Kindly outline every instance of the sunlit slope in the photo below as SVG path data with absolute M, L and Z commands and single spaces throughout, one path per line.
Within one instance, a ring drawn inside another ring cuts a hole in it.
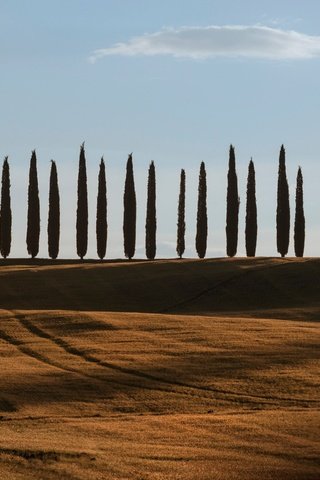
M 18 361 L 16 365 L 17 372 L 11 367 L 12 355 L 6 355 L 2 361 L 2 372 L 7 364 L 8 377 L 2 378 L 2 386 L 6 381 L 12 386 L 18 405 L 23 397 L 28 399 L 26 404 L 19 405 L 20 413 L 29 405 L 24 414 L 31 414 L 36 398 L 37 408 L 49 409 L 47 402 L 74 400 L 68 408 L 73 412 L 81 396 L 74 397 L 74 392 L 64 380 L 71 378 L 79 389 L 95 399 L 96 408 L 99 408 L 99 397 L 103 403 L 103 410 L 111 412 L 127 411 L 139 413 L 184 412 L 206 412 L 211 409 L 216 413 L 222 410 L 243 407 L 248 408 L 307 407 L 318 403 L 317 392 L 318 381 L 317 360 L 319 356 L 315 343 L 320 330 L 318 323 L 234 318 L 223 317 L 219 318 L 152 314 L 93 313 L 54 311 L 41 312 L 16 310 L 1 312 L 0 337 L 3 347 L 10 348 Z M 35 367 L 35 376 L 26 392 L 19 384 L 26 380 L 22 370 L 29 363 Z M 94 383 L 98 388 L 93 392 L 85 392 L 84 386 Z M 50 381 L 42 371 L 47 369 L 55 374 Z M 69 392 L 71 396 L 64 398 L 63 391 Z M 15 373 L 21 377 L 13 382 Z
M 118 261 L 104 263 L 67 261 L 53 262 L 39 260 L 34 262 L 12 260 L 0 265 L 0 304 L 3 308 L 76 310 L 179 313 L 200 314 L 215 314 L 219 312 L 276 318 L 308 319 L 317 320 L 320 316 L 320 259 L 278 259 L 267 258 L 245 259 L 184 260 L 134 261 L 130 262 Z
M 318 434 L 319 416 L 319 364 L 316 344 L 319 337 L 319 324 L 315 322 L 217 317 L 132 313 L 18 310 L 1 310 L 0 327 L 1 367 L 0 376 L 0 474 L 7 479 L 79 479 L 173 479 L 270 480 L 317 480 L 320 471 Z

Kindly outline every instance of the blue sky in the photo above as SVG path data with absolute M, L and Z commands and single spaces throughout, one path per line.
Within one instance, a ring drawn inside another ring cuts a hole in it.
M 276 255 L 275 226 L 276 186 L 279 148 L 283 142 L 286 148 L 292 224 L 294 219 L 294 188 L 298 165 L 302 166 L 305 187 L 306 239 L 305 255 L 320 255 L 320 220 L 318 190 L 320 173 L 318 151 L 320 98 L 318 85 L 320 76 L 319 27 L 320 3 L 316 0 L 240 0 L 162 0 L 54 0 L 0 0 L 0 59 L 1 65 L 0 114 L 0 156 L 10 155 L 13 210 L 13 233 L 12 256 L 26 256 L 25 235 L 28 167 L 32 149 L 36 147 L 41 199 L 41 247 L 39 256 L 47 256 L 46 237 L 48 182 L 51 157 L 57 161 L 61 193 L 61 257 L 75 257 L 75 220 L 77 167 L 80 144 L 85 140 L 88 172 L 90 212 L 88 257 L 95 257 L 95 208 L 98 166 L 102 154 L 107 165 L 109 212 L 108 257 L 122 257 L 122 199 L 127 154 L 133 152 L 138 203 L 137 256 L 144 257 L 144 234 L 147 168 L 151 159 L 156 163 L 158 194 L 158 256 L 175 256 L 176 211 L 180 168 L 185 168 L 187 177 L 187 256 L 195 256 L 194 246 L 198 172 L 201 161 L 205 161 L 208 175 L 208 215 L 209 219 L 208 256 L 225 255 L 225 205 L 228 150 L 230 143 L 235 144 L 240 196 L 239 256 L 244 254 L 245 189 L 248 163 L 252 155 L 256 167 L 259 235 L 257 255 Z M 97 50 L 104 53 L 94 62 L 90 61 Z M 289 254 L 294 254 L 292 240 Z

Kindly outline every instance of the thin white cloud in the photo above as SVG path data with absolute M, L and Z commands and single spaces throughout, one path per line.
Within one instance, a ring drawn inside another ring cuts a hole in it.
M 95 50 L 89 60 L 94 63 L 98 59 L 111 55 L 132 56 L 144 55 L 148 56 L 167 55 L 196 59 L 205 59 L 215 57 L 240 57 L 270 59 L 300 59 L 311 58 L 320 56 L 320 36 L 311 36 L 291 30 L 286 30 L 259 25 L 253 26 L 234 25 L 228 26 L 184 27 L 173 29 L 164 29 L 158 32 L 135 37 L 124 43 L 118 43 L 110 47 Z

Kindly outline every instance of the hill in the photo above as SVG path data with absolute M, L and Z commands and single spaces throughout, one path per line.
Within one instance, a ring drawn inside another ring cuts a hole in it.
M 316 480 L 320 477 L 319 418 L 319 326 L 318 322 L 320 261 L 316 259 L 238 259 L 113 262 L 93 262 L 5 261 L 0 268 L 0 477 L 9 480 L 93 480 L 107 479 L 159 480 L 213 480 Z
M 169 313 L 212 315 L 218 313 L 261 317 L 316 320 L 320 318 L 320 259 L 306 258 L 266 258 L 261 257 L 252 259 L 245 258 L 194 260 L 120 261 L 102 262 L 86 261 L 81 263 L 77 261 L 15 260 L 2 261 L 0 268 L 0 304 L 3 308 L 34 309 L 48 309 Z

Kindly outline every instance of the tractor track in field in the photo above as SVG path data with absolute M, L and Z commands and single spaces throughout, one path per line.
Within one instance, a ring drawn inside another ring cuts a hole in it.
M 299 403 L 303 405 L 312 403 L 317 404 L 316 400 L 312 401 L 304 399 L 273 396 L 269 397 L 255 394 L 249 394 L 228 390 L 191 384 L 184 382 L 175 381 L 130 368 L 119 366 L 101 359 L 91 354 L 85 352 L 71 345 L 65 340 L 60 337 L 54 336 L 35 325 L 24 315 L 18 312 L 10 311 L 24 328 L 37 337 L 44 338 L 62 349 L 67 353 L 76 356 L 86 362 L 133 377 L 172 387 L 167 389 L 162 387 L 138 386 L 132 383 L 119 381 L 111 379 L 105 380 L 98 376 L 83 373 L 76 369 L 69 369 L 58 364 L 58 368 L 75 373 L 104 382 L 111 382 L 131 387 L 136 387 L 162 391 L 169 393 L 204 397 L 223 401 L 235 402 L 239 399 L 247 399 L 248 402 L 270 405 L 279 405 L 279 402 L 285 402 L 290 405 Z M 181 391 L 179 388 L 187 389 L 190 391 Z M 45 359 L 45 363 L 48 363 Z
M 282 263 L 265 265 L 261 267 L 259 266 L 252 268 L 240 271 L 240 272 L 232 276 L 219 281 L 195 294 L 176 303 L 159 310 L 157 313 L 168 314 L 173 313 L 181 307 L 184 307 L 198 300 L 202 297 L 214 291 L 219 287 L 227 285 L 238 279 L 260 272 L 270 269 L 279 268 L 285 266 L 290 263 L 295 261 L 286 257 L 286 261 Z M 306 262 L 305 263 L 311 260 L 307 259 L 303 261 Z
M 138 385 L 132 382 L 112 379 L 112 378 L 105 379 L 98 375 L 89 374 L 75 368 L 65 366 L 64 364 L 57 362 L 29 347 L 24 342 L 0 329 L 0 338 L 15 347 L 24 354 L 46 365 L 60 370 L 64 372 L 78 375 L 87 379 L 94 380 L 104 384 L 112 384 L 132 389 L 136 389 L 140 388 L 152 391 L 157 391 L 167 393 L 172 393 L 185 396 L 202 397 L 205 395 L 198 395 L 195 393 L 183 391 L 179 391 L 169 388 L 146 385 Z M 127 374 L 129 373 L 120 367 L 113 366 L 113 368 L 104 362 L 73 347 L 62 339 L 52 336 L 34 325 L 20 314 L 16 314 L 14 311 L 10 311 L 14 318 L 25 328 L 31 333 L 36 336 L 47 340 L 59 347 L 67 353 L 75 356 L 83 360 L 88 363 L 92 363 L 104 368 L 109 368 Z M 139 375 L 135 375 L 140 378 L 149 380 L 143 374 Z M 174 386 L 174 382 L 166 382 Z M 126 392 L 128 396 L 133 398 L 133 396 Z M 206 398 L 213 398 L 209 394 Z

